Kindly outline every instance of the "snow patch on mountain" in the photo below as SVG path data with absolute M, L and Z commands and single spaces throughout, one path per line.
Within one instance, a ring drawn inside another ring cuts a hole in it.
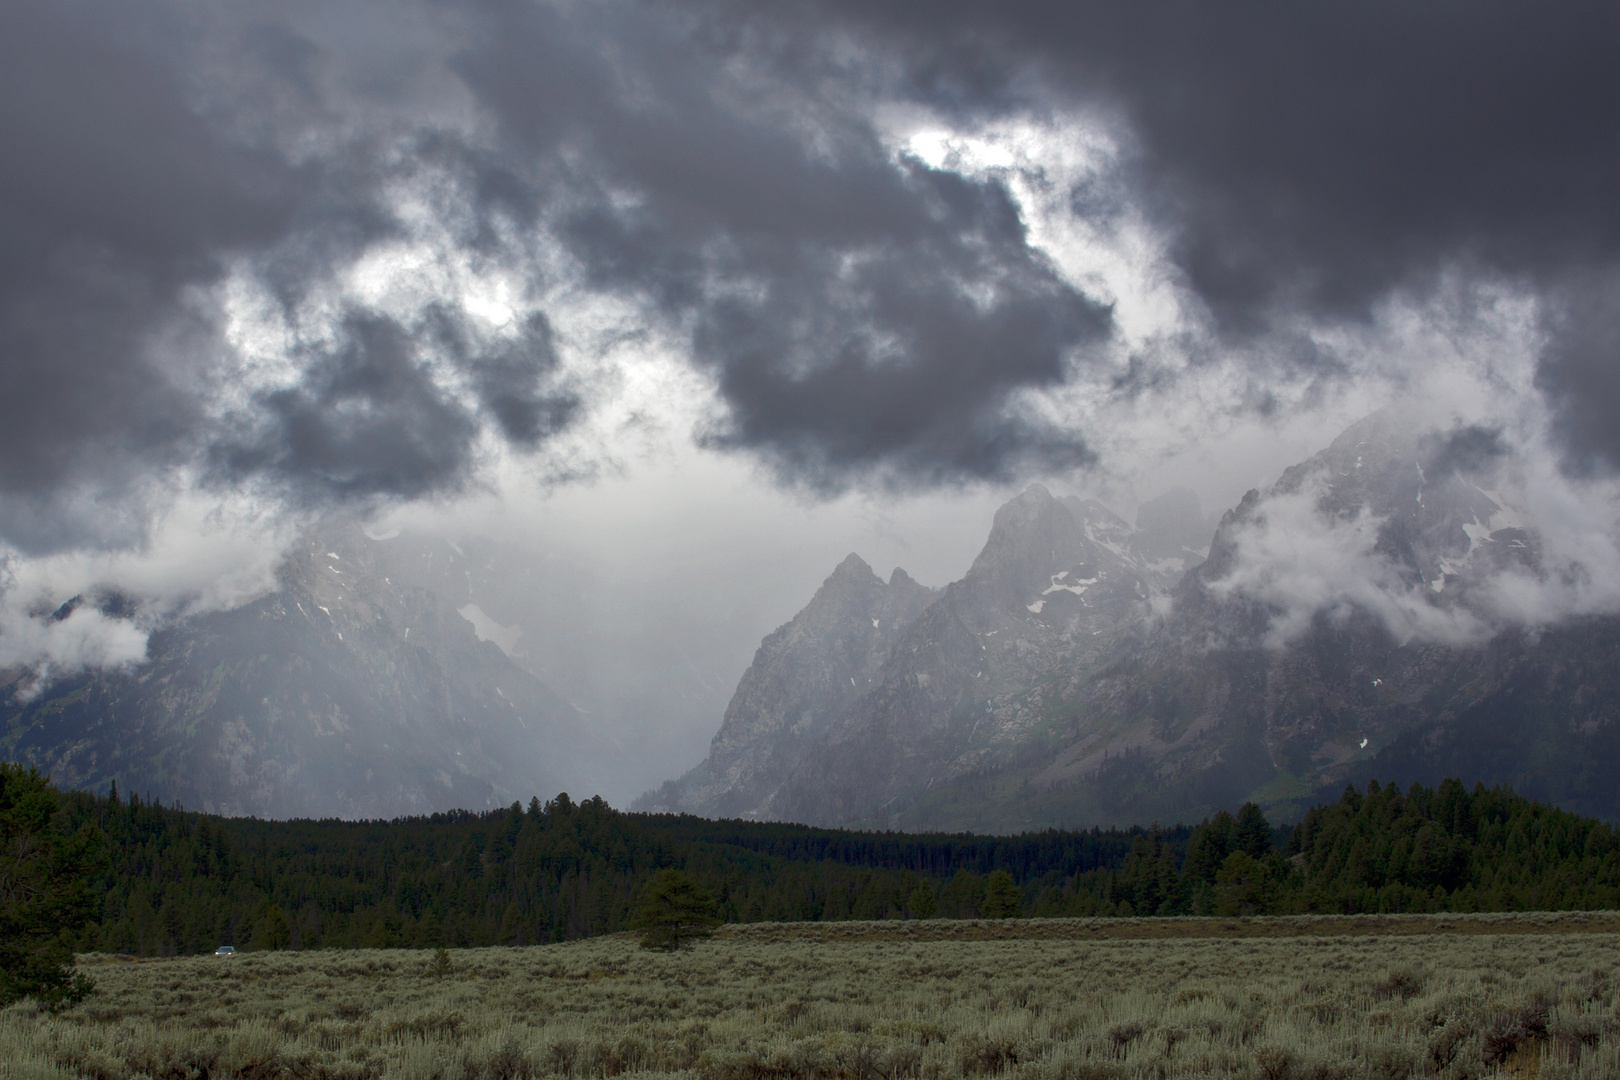
M 490 617 L 475 603 L 468 603 L 457 609 L 457 613 L 471 624 L 479 640 L 492 642 L 510 657 L 522 633 L 521 627 L 515 624 L 511 626 L 503 626 Z

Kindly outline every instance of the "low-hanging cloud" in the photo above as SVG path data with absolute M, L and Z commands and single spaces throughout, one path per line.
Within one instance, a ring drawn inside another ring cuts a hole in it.
M 0 668 L 27 667 L 28 673 L 19 680 L 14 694 L 25 701 L 50 680 L 91 668 L 103 669 L 128 666 L 146 660 L 148 634 L 129 619 L 110 616 L 93 606 L 81 604 L 46 617 L 30 617 L 9 607 L 0 606 Z
M 276 588 L 276 570 L 301 521 L 294 515 L 270 513 L 242 495 L 220 500 L 200 490 L 160 499 L 150 496 L 155 518 L 145 524 L 143 543 L 126 543 L 107 551 L 88 547 L 34 556 L 0 547 L 0 667 L 26 697 L 53 679 L 89 668 L 118 668 L 144 661 L 150 633 L 167 622 L 190 615 L 235 608 Z
M 1223 525 L 1217 543 L 1223 550 L 1208 577 L 1216 596 L 1256 604 L 1264 617 L 1263 645 L 1279 649 L 1305 635 L 1321 617 L 1340 622 L 1354 615 L 1372 616 L 1395 642 L 1419 641 L 1457 647 L 1477 646 L 1508 627 L 1533 629 L 1575 616 L 1620 614 L 1620 500 L 1613 485 L 1559 470 L 1556 455 L 1506 427 L 1471 424 L 1427 433 L 1409 410 L 1379 414 L 1354 427 L 1319 457 L 1292 470 L 1264 493 L 1253 493 Z
M 1346 518 L 1322 511 L 1323 486 L 1319 481 L 1261 500 L 1224 538 L 1236 549 L 1232 567 L 1212 585 L 1218 595 L 1258 602 L 1269 612 L 1263 643 L 1277 649 L 1307 634 L 1318 615 L 1340 620 L 1361 611 L 1380 621 L 1392 638 L 1403 643 L 1415 639 L 1460 646 L 1479 644 L 1490 637 L 1494 629 L 1471 610 L 1440 603 L 1425 581 L 1413 581 L 1410 568 L 1401 565 L 1380 548 L 1386 519 L 1365 508 Z

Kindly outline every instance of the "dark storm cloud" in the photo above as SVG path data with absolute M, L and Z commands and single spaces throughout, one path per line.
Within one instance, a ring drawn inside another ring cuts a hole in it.
M 358 497 L 384 491 L 412 498 L 458 482 L 477 428 L 473 417 L 437 391 L 416 353 L 417 343 L 392 321 L 375 318 L 353 318 L 345 327 L 343 346 L 310 361 L 300 386 L 269 392 L 260 403 L 258 430 L 241 443 L 227 437 L 215 448 L 216 464 L 225 472 L 244 476 L 267 475 L 304 494 Z
M 307 503 L 383 494 L 413 498 L 454 489 L 466 481 L 475 461 L 480 409 L 489 415 L 500 434 L 515 445 L 531 448 L 566 426 L 582 405 L 577 393 L 549 382 L 557 366 L 549 323 L 540 315 L 531 316 L 517 334 L 492 346 L 480 346 L 452 314 L 436 309 L 414 332 L 383 316 L 352 316 L 344 323 L 336 345 L 304 356 L 299 385 L 265 392 L 229 422 L 210 448 L 214 481 L 234 482 L 266 477 Z M 432 378 L 435 360 L 462 374 L 472 386 L 476 405 L 448 395 Z
M 1538 376 L 1538 384 L 1556 400 L 1567 437 L 1568 465 L 1581 473 L 1620 462 L 1620 325 L 1620 267 L 1612 266 L 1601 271 L 1570 275 L 1572 279 L 1556 289 L 1546 323 L 1550 344 Z
M 531 448 L 567 427 L 583 405 L 578 395 L 566 389 L 546 386 L 546 378 L 558 367 L 550 323 L 538 312 L 527 319 L 518 335 L 484 351 L 457 339 L 449 342 L 472 373 L 482 405 L 495 419 L 503 435 L 514 444 Z
M 210 104 L 199 95 L 196 57 L 214 50 L 245 81 L 232 92 L 252 98 L 252 79 L 307 95 L 308 42 L 276 27 L 256 26 L 222 41 L 207 41 L 204 21 L 157 3 L 33 2 L 0 5 L 0 386 L 0 539 L 39 552 L 83 543 L 117 545 L 140 538 L 144 523 L 141 507 L 153 476 L 206 459 L 219 430 L 204 397 L 222 349 L 209 314 L 186 303 L 187 290 L 218 283 L 232 257 L 280 252 L 266 263 L 266 284 L 293 299 L 317 269 L 385 231 L 370 190 L 380 170 L 351 156 L 291 162 L 271 144 L 263 117 L 230 114 L 230 98 Z M 266 464 L 302 461 L 305 447 L 260 454 Z M 266 414 L 303 430 L 274 406 Z M 343 472 L 367 476 L 371 461 Z
M 557 348 L 544 315 L 497 342 L 458 321 L 452 296 L 411 318 L 339 304 L 337 345 L 297 348 L 295 381 L 252 393 L 221 421 L 192 376 L 225 350 L 212 323 L 181 300 L 245 257 L 271 295 L 293 312 L 350 256 L 404 227 L 392 217 L 390 186 L 434 168 L 460 185 L 453 232 L 466 257 L 522 267 L 544 234 L 589 288 L 631 298 L 682 331 L 721 397 L 707 443 L 761 455 L 787 480 L 830 491 L 860 477 L 927 484 L 1087 462 L 1085 433 L 1059 430 L 1020 409 L 1020 391 L 1061 385 L 1113 331 L 1110 311 L 1073 289 L 1031 245 L 1005 189 L 897 157 L 873 126 L 873 103 L 911 99 L 966 124 L 1079 107 L 1117 122 L 1126 160 L 1070 193 L 1070 207 L 1106 229 L 1133 205 L 1157 217 L 1185 279 L 1229 340 L 1267 341 L 1256 356 L 1299 356 L 1328 378 L 1355 376 L 1296 348 L 1300 319 L 1359 320 L 1393 290 L 1426 290 L 1448 269 L 1525 285 L 1556 301 L 1540 386 L 1558 405 L 1578 460 L 1620 461 L 1614 311 L 1620 296 L 1620 128 L 1608 113 L 1620 90 L 1612 52 L 1620 11 L 1609 6 L 1476 3 L 1209 6 L 1082 3 L 609 3 L 552 6 L 520 0 L 414 5 L 263 3 L 245 15 L 222 4 L 15 2 L 0 11 L 0 495 L 46 523 L 59 492 L 130 487 L 151 471 L 200 461 L 223 483 L 267 481 L 304 499 L 421 495 L 465 482 L 486 432 L 533 453 L 584 414 L 585 390 L 557 385 Z M 43 524 L 30 543 L 58 543 Z
M 747 45 L 710 27 L 702 34 L 642 16 L 624 23 L 569 26 L 544 7 L 517 2 L 488 4 L 489 24 L 457 68 L 527 154 L 543 160 L 566 146 L 589 157 L 588 189 L 623 185 L 641 198 L 631 209 L 594 197 L 564 218 L 562 231 L 595 287 L 640 294 L 693 325 L 696 361 L 712 369 L 728 415 L 705 437 L 709 445 L 758 451 L 789 481 L 829 490 L 872 471 L 900 484 L 1002 476 L 1021 466 L 1067 467 L 1090 459 L 1082 434 L 1056 431 L 1009 413 L 1009 395 L 1018 388 L 1057 385 L 1077 349 L 1109 336 L 1109 313 L 1071 288 L 1031 248 L 1005 189 L 893 159 L 864 118 L 838 117 L 816 147 L 783 127 L 781 113 L 753 115 L 724 102 L 714 75 L 722 61 Z M 570 39 L 583 30 L 611 41 L 611 49 Z
M 1478 2 L 1212 5 L 1190 0 L 1152 5 L 1015 0 L 993 5 L 954 0 L 925 4 L 825 0 L 817 4 L 723 6 L 730 18 L 774 21 L 804 34 L 827 33 L 828 25 L 905 58 L 909 92 L 946 110 L 977 116 L 1063 97 L 1105 107 L 1123 120 L 1134 148 L 1132 188 L 1174 233 L 1176 260 L 1227 336 L 1262 336 L 1300 316 L 1358 320 L 1394 289 L 1424 290 L 1448 268 L 1528 285 L 1561 305 L 1541 386 L 1564 410 L 1567 437 L 1578 455 L 1620 463 L 1620 427 L 1610 420 L 1620 405 L 1620 346 L 1610 313 L 1620 307 L 1620 199 L 1620 127 L 1612 104 L 1620 98 L 1620 7 L 1590 3 Z M 1094 191 L 1080 191 L 1076 209 L 1107 216 Z
M 143 37 L 165 33 L 162 26 L 131 28 L 120 10 L 53 4 L 0 4 L 0 351 L 4 390 L 0 395 L 0 492 L 35 495 L 117 462 L 163 460 L 196 420 L 192 401 L 144 360 L 140 342 L 154 312 L 171 307 L 178 287 L 213 276 L 222 253 L 276 236 L 288 220 L 298 184 L 294 173 L 273 157 L 223 143 L 183 101 L 177 74 L 141 48 Z
M 787 474 L 827 485 L 852 469 L 889 463 L 902 479 L 941 482 L 967 476 L 1001 477 L 1018 468 L 1066 469 L 1091 460 L 1080 437 L 997 411 L 1014 388 L 1058 385 L 1065 377 L 1065 358 L 1075 345 L 1107 336 L 1108 314 L 1055 281 L 1047 269 L 1030 260 L 1016 216 L 1001 189 L 916 167 L 910 181 L 937 194 L 956 236 L 894 239 L 850 268 L 836 266 L 842 252 L 803 245 L 783 259 L 775 288 L 764 299 L 718 302 L 705 309 L 696 335 L 699 354 L 717 367 L 719 389 L 732 410 L 728 423 L 709 435 L 712 445 L 759 447 Z M 993 282 L 996 294 L 983 304 L 964 294 L 963 282 Z
M 0 494 L 42 505 L 70 490 L 133 491 L 150 472 L 200 461 L 217 483 L 267 480 L 302 499 L 422 494 L 464 482 L 482 429 L 534 451 L 580 416 L 580 397 L 547 384 L 556 352 L 543 316 L 505 345 L 481 341 L 445 307 L 412 322 L 366 310 L 340 311 L 339 346 L 296 350 L 301 375 L 220 418 L 199 395 L 220 345 L 208 315 L 182 302 L 188 288 L 220 281 L 232 259 L 251 259 L 258 282 L 292 314 L 342 262 L 392 231 L 387 184 L 428 166 L 459 177 L 471 211 L 457 242 L 481 258 L 502 259 L 513 235 L 549 226 L 584 273 L 586 286 L 647 302 L 693 333 L 697 362 L 713 370 L 725 416 L 705 435 L 714 444 L 763 453 L 788 479 L 827 489 L 874 471 L 902 481 L 1003 475 L 1021 462 L 1066 463 L 1086 459 L 1084 440 L 1020 418 L 1011 404 L 1018 388 L 1059 383 L 1079 347 L 1107 338 L 1109 314 L 1064 284 L 1029 244 L 1003 190 L 893 159 L 861 111 L 819 103 L 809 131 L 792 128 L 816 90 L 781 79 L 750 98 L 723 71 L 754 46 L 696 10 L 607 3 L 562 9 L 515 1 L 378 10 L 362 5 L 259 4 L 249 17 L 212 5 L 23 2 L 0 11 L 0 251 Z M 454 83 L 470 92 L 494 134 L 475 137 L 443 118 L 456 110 Z M 473 397 L 454 397 L 426 368 L 448 362 Z

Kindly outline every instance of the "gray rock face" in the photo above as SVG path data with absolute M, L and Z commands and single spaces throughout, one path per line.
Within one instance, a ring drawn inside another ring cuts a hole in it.
M 487 808 L 558 792 L 566 780 L 575 780 L 592 739 L 576 711 L 488 642 L 478 640 L 471 625 L 430 591 L 395 584 L 379 562 L 376 546 L 355 528 L 306 539 L 281 567 L 279 591 L 238 609 L 199 617 L 152 636 L 148 662 L 128 672 L 84 675 L 57 682 L 27 701 L 5 693 L 4 757 L 36 763 L 64 785 L 99 789 L 115 778 L 121 787 L 198 809 L 234 815 L 383 817 L 455 808 Z
M 639 803 L 649 809 L 677 809 L 723 817 L 768 815 L 770 799 L 779 785 L 840 712 L 871 689 L 876 672 L 893 645 L 937 595 L 897 568 L 885 584 L 859 556 L 851 554 L 838 566 L 803 610 L 765 639 L 732 698 L 707 760 L 675 783 Z

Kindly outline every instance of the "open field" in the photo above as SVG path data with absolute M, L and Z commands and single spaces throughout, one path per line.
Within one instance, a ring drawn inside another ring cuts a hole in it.
M 712 1080 L 1010 1077 L 1059 1080 L 1192 1077 L 1299 1078 L 1538 1076 L 1542 1079 L 1620 1077 L 1620 914 L 1215 920 L 1066 920 L 755 925 L 728 928 L 685 954 L 648 954 L 623 935 L 552 946 L 454 951 L 449 973 L 435 972 L 432 952 L 380 950 L 269 953 L 132 962 L 86 957 L 101 991 L 84 1005 L 52 1018 L 26 1003 L 0 1013 L 0 1076 L 21 1078 L 390 1077 L 454 1080 L 660 1075 Z

